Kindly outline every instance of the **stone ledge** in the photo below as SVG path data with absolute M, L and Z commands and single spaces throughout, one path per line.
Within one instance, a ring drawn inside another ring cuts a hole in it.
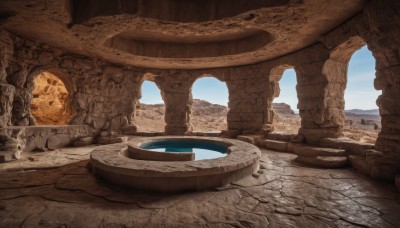
M 128 148 L 127 153 L 121 153 L 121 154 L 126 156 L 129 158 L 138 160 L 159 161 L 191 161 L 195 160 L 195 154 L 192 152 L 167 152 L 169 153 L 161 152 L 151 151 L 138 148 L 128 144 Z
M 368 149 L 373 149 L 374 145 L 373 144 L 365 143 L 358 142 L 347 138 L 324 138 L 320 140 L 319 145 L 323 147 L 327 147 L 341 149 L 345 149 L 349 154 L 358 155 L 364 157 L 365 155 L 365 151 Z
M 238 140 L 249 143 L 254 145 L 258 145 L 256 144 L 264 137 L 261 135 L 239 135 L 238 137 L 237 135 L 237 140 Z
M 262 147 L 268 149 L 274 150 L 288 152 L 289 142 L 283 141 L 272 140 L 266 139 L 268 140 L 260 140 L 258 144 Z
M 325 156 L 309 157 L 299 156 L 294 160 L 308 165 L 309 165 L 321 168 L 340 168 L 346 166 L 349 159 L 345 156 L 340 157 L 336 156 L 332 157 L 333 156 Z
M 290 142 L 292 135 L 293 134 L 289 134 L 281 132 L 271 132 L 266 135 L 266 139 L 277 141 L 279 141 Z
M 294 154 L 295 154 L 299 156 L 308 157 L 327 156 L 345 156 L 347 155 L 345 150 L 329 148 L 323 148 L 307 146 L 302 146 L 298 147 L 295 147 L 294 150 Z

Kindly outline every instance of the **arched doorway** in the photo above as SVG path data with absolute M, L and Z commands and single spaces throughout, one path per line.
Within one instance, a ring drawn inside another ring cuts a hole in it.
M 344 96 L 345 102 L 345 124 L 343 131 L 344 136 L 361 142 L 375 143 L 381 128 L 381 119 L 376 101 L 381 92 L 374 89 L 375 69 L 376 61 L 368 47 L 365 45 L 351 56 L 348 66 L 347 79 L 346 87 Z
M 34 84 L 33 97 L 31 105 L 31 113 L 35 118 L 38 125 L 64 125 L 68 123 L 72 115 L 69 105 L 69 92 L 66 87 L 62 80 L 58 77 L 50 72 L 44 71 L 35 77 L 33 81 Z
M 163 132 L 165 127 L 165 122 L 164 118 L 165 110 L 165 105 L 160 93 L 160 90 L 155 83 L 151 81 L 145 80 L 142 85 L 141 90 L 141 98 L 140 98 L 135 118 L 135 122 L 137 126 L 139 132 Z
M 271 72 L 271 76 L 277 83 L 278 81 L 274 100 L 273 98 L 272 108 L 274 112 L 274 120 L 273 118 L 274 131 L 289 134 L 298 134 L 298 131 L 301 126 L 301 118 L 299 115 L 299 111 L 297 108 L 298 100 L 297 96 L 296 87 L 297 82 L 296 73 L 293 67 L 288 65 L 282 65 L 274 68 Z
M 208 76 L 197 79 L 192 86 L 192 96 L 193 100 L 191 110 L 191 124 L 193 128 L 193 131 L 208 132 L 220 132 L 227 129 L 227 119 L 229 95 L 227 85 L 219 80 L 211 76 Z

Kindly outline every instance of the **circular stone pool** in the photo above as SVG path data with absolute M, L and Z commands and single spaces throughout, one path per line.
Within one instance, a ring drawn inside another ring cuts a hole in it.
M 207 137 L 171 136 L 164 136 L 160 137 L 145 137 L 135 138 L 125 143 L 115 144 L 100 146 L 91 152 L 91 164 L 96 175 L 109 182 L 120 185 L 132 188 L 146 190 L 168 192 L 195 190 L 201 190 L 218 187 L 238 180 L 251 174 L 258 169 L 258 163 L 260 155 L 260 150 L 254 145 L 244 142 L 232 139 Z M 205 153 L 193 151 L 195 148 L 210 150 Z M 156 150 L 163 150 L 162 152 Z

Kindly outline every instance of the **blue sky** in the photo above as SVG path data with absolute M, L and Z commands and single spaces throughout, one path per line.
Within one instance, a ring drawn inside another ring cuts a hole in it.
M 370 51 L 365 46 L 353 55 L 349 63 L 347 87 L 345 93 L 345 109 L 377 109 L 376 102 L 377 97 L 382 93 L 374 89 L 373 83 L 375 76 L 375 60 Z M 192 88 L 193 98 L 205 100 L 215 104 L 219 104 L 227 106 L 228 98 L 228 92 L 226 84 L 214 78 L 206 77 L 196 80 Z M 283 102 L 289 104 L 293 110 L 297 111 L 297 97 L 295 88 L 296 82 L 295 70 L 289 69 L 284 72 L 280 84 L 281 92 L 279 97 L 275 98 L 274 102 Z M 159 90 L 153 82 L 145 81 L 142 87 L 142 98 L 139 102 L 149 104 L 163 103 Z
M 194 99 L 199 99 L 208 101 L 214 104 L 218 104 L 222 105 L 227 106 L 228 98 L 228 90 L 226 84 L 222 82 L 217 79 L 210 77 L 205 77 L 199 79 L 194 82 L 192 89 L 192 95 Z M 158 87 L 153 82 L 145 81 L 142 86 L 142 98 L 140 101 L 141 103 L 150 104 L 163 103 Z

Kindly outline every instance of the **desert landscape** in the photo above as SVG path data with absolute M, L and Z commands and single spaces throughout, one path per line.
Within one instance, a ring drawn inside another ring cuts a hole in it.
M 360 142 L 375 143 L 381 127 L 381 119 L 378 110 L 355 110 L 345 110 L 346 118 L 343 133 L 345 137 L 353 139 Z M 191 123 L 193 127 L 193 131 L 212 132 L 219 132 L 227 129 L 227 122 L 226 117 L 229 109 L 225 106 L 211 103 L 203 100 L 193 99 L 191 118 Z M 162 132 L 165 126 L 164 117 L 165 109 L 164 104 L 140 104 L 136 114 L 135 121 L 138 126 L 138 131 L 147 132 Z M 273 103 L 273 108 L 275 113 L 274 120 L 274 130 L 278 132 L 297 134 L 301 124 L 301 119 L 299 115 L 294 112 L 288 104 L 282 103 Z

